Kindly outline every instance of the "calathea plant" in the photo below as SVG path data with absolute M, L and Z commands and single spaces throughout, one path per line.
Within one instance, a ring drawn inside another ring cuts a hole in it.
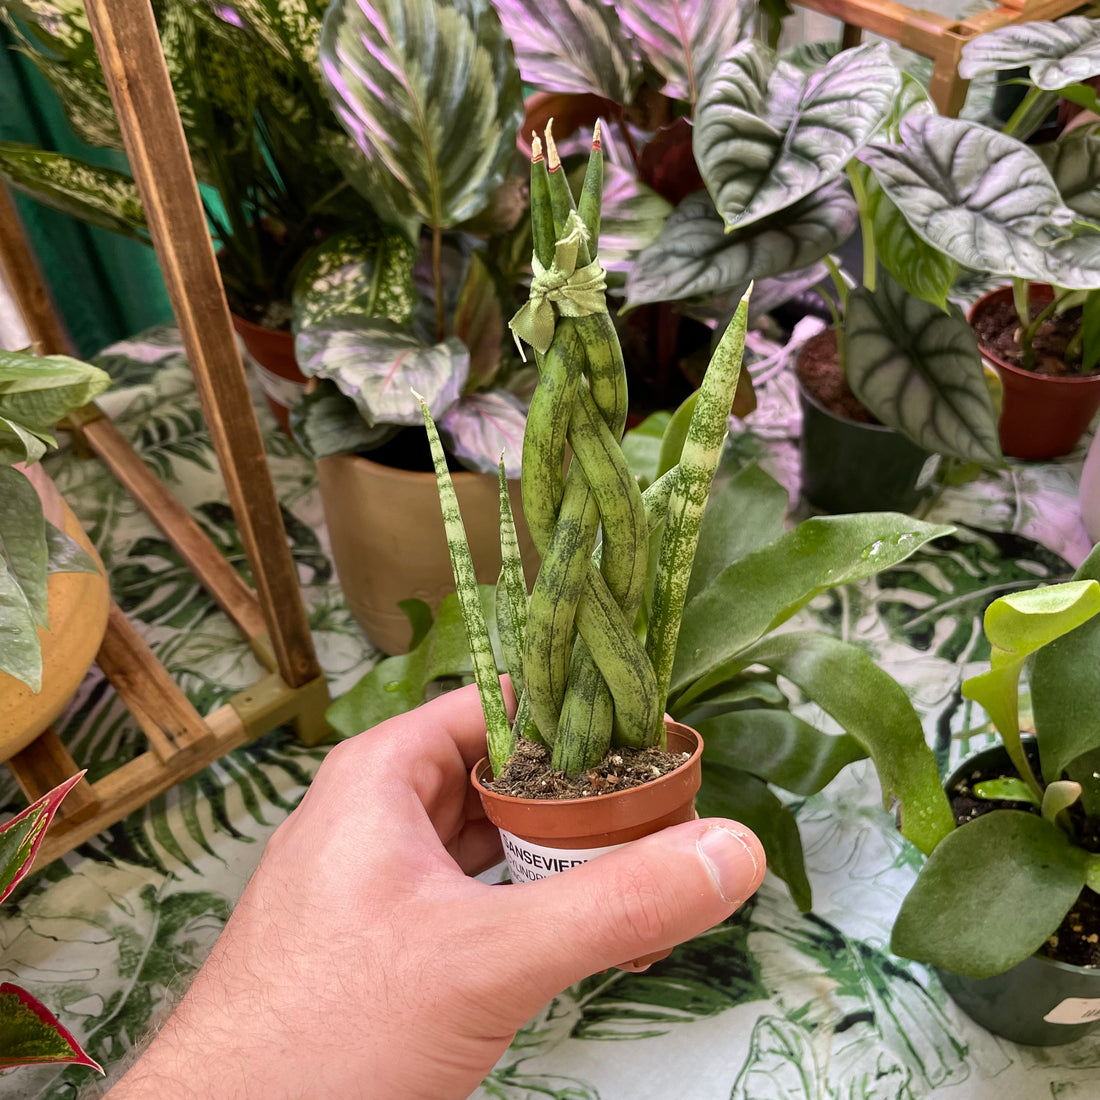
M 20 468 L 37 462 L 56 442 L 52 433 L 57 422 L 93 399 L 109 385 L 109 377 L 103 370 L 64 356 L 37 357 L 28 353 L 0 351 L 0 669 L 37 691 L 41 690 L 42 662 L 39 629 L 48 629 L 47 583 L 50 572 L 98 572 L 98 566 L 72 538 L 45 518 L 40 497 Z
M 986 708 L 1006 753 L 1003 771 L 974 786 L 973 795 L 988 801 L 988 811 L 974 816 L 944 837 L 935 848 L 901 907 L 893 932 L 892 948 L 898 953 L 966 977 L 985 978 L 1002 973 L 1040 949 L 1058 959 L 1073 938 L 1073 928 L 1044 948 L 1069 912 L 1089 894 L 1095 911 L 1100 881 L 1100 699 L 1096 675 L 1100 662 L 1100 555 L 1095 549 L 1072 581 L 1000 597 L 986 610 L 985 631 L 991 647 L 990 669 L 963 682 L 963 694 Z M 1027 665 L 1035 730 L 1034 753 L 1021 738 L 1020 677 Z M 1074 922 L 1083 940 L 1100 932 L 1083 917 Z

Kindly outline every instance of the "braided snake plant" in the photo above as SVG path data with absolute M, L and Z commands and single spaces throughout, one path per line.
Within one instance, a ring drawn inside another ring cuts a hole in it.
M 548 127 L 545 158 L 537 137 L 532 148 L 531 183 L 534 276 L 529 301 L 512 320 L 513 333 L 533 349 L 540 376 L 528 416 L 521 457 L 524 512 L 543 562 L 529 599 L 524 585 L 501 462 L 502 574 L 498 583 L 497 620 L 507 667 L 520 700 L 516 721 L 509 725 L 459 510 L 439 438 L 426 406 L 422 406 L 432 448 L 450 554 L 487 726 L 488 751 L 494 773 L 499 775 L 520 736 L 541 741 L 550 748 L 552 767 L 574 775 L 599 762 L 612 744 L 640 748 L 663 744 L 665 711 L 679 627 L 700 525 L 724 439 L 741 365 L 747 322 L 747 293 L 717 347 L 697 398 L 679 463 L 642 493 L 619 447 L 627 415 L 626 375 L 620 344 L 605 302 L 603 273 L 598 256 L 603 165 L 598 125 L 579 200 L 575 203 Z

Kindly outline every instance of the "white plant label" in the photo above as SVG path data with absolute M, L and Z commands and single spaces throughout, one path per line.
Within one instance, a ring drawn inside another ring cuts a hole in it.
M 538 880 L 587 862 L 595 857 L 622 847 L 622 844 L 583 849 L 557 849 L 534 844 L 501 829 L 500 833 L 512 881 L 518 883 Z
M 1070 1025 L 1100 1021 L 1100 998 L 1067 998 L 1045 1015 L 1044 1020 L 1049 1023 Z

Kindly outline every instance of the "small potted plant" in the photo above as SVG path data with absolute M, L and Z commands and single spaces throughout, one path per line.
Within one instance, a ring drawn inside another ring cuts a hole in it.
M 55 442 L 52 432 L 57 422 L 95 397 L 109 385 L 109 377 L 99 369 L 63 356 L 37 357 L 28 353 L 0 351 L 0 558 L 0 714 L 0 761 L 9 759 L 42 733 L 66 706 L 98 650 L 106 626 L 110 598 L 107 580 L 97 554 L 70 510 L 37 462 Z
M 1100 692 L 1095 673 L 1100 664 L 1100 553 L 1094 550 L 1072 581 L 1000 597 L 985 612 L 985 631 L 992 650 L 990 669 L 963 682 L 963 694 L 986 708 L 1001 741 L 961 766 L 946 784 L 958 825 L 935 847 L 902 905 L 893 930 L 892 947 L 898 954 L 935 965 L 946 989 L 969 1015 L 997 1034 L 1022 1043 L 1050 1045 L 1068 1042 L 1100 1026 L 1100 723 Z M 1028 664 L 1035 738 L 1022 738 L 1018 684 Z

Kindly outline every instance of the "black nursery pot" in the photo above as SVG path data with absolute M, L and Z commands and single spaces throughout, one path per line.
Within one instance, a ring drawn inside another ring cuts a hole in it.
M 802 415 L 802 428 L 800 444 L 802 495 L 815 508 L 834 514 L 874 511 L 911 512 L 928 494 L 941 458 L 915 445 L 895 430 L 882 425 L 861 423 L 834 414 L 806 392 L 800 382 L 799 392 Z
M 1100 970 L 1067 964 L 1037 954 L 1031 956 L 1002 974 L 983 979 L 969 978 L 935 968 L 944 989 L 968 1016 L 994 1034 L 1018 1043 L 1039 1046 L 1064 1045 L 1100 1029 Z M 948 779 L 945 787 L 948 791 L 961 779 L 977 770 L 990 776 L 1014 772 L 1003 746 L 995 745 L 967 759 Z

